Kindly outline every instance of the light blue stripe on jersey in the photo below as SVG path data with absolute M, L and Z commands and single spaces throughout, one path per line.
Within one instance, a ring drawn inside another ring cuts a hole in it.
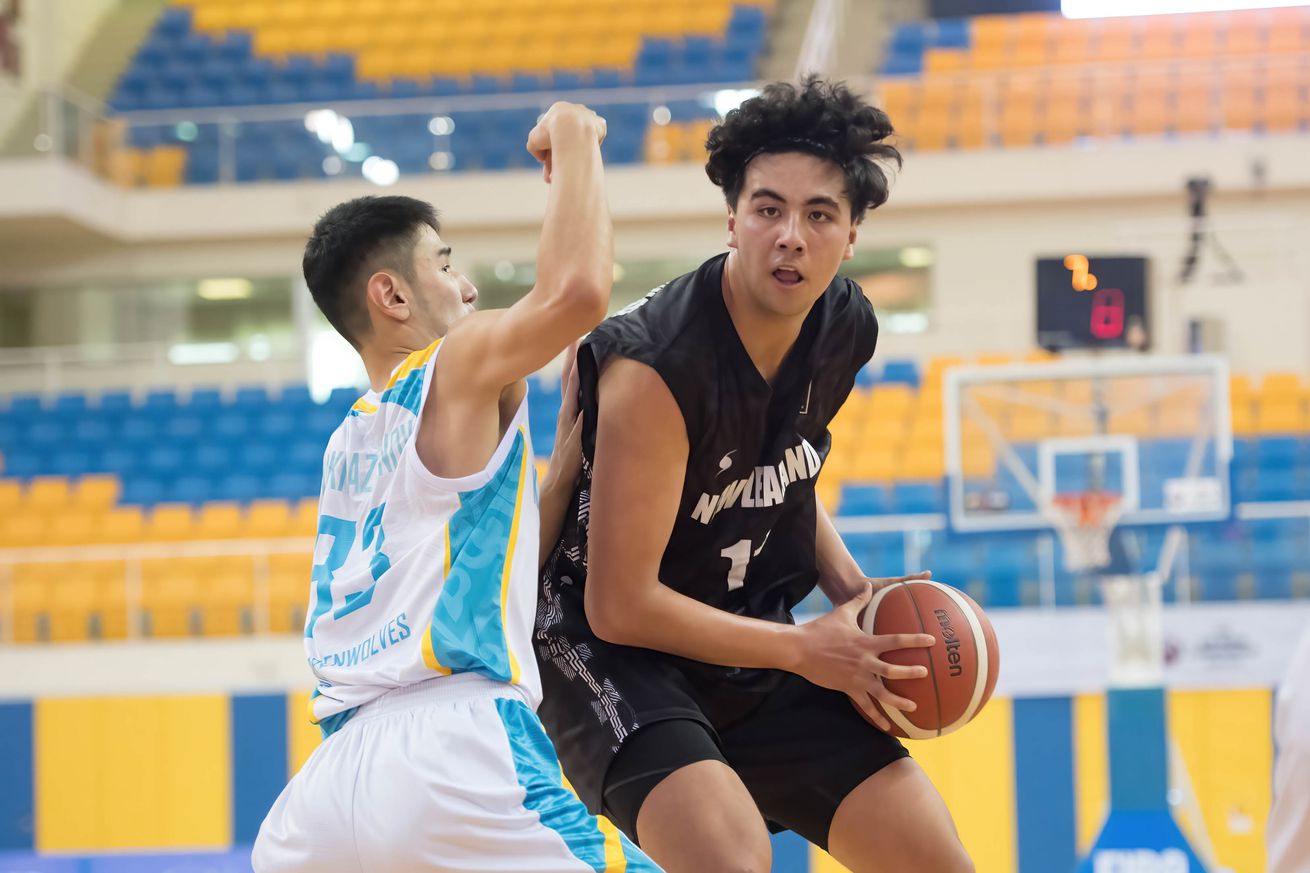
M 506 683 L 515 680 L 502 619 L 502 584 L 506 561 L 510 559 L 510 538 L 520 493 L 527 497 L 520 485 L 526 441 L 522 428 L 518 430 L 507 458 L 486 486 L 460 494 L 460 506 L 448 522 L 450 566 L 437 601 L 429 631 L 431 650 L 437 662 L 452 673 L 475 672 Z M 535 468 L 528 464 L 526 468 L 530 476 Z
M 597 873 L 659 873 L 659 868 L 607 820 L 590 815 L 581 801 L 564 780 L 555 751 L 537 716 L 522 701 L 510 698 L 496 699 L 496 706 L 507 735 L 518 780 L 525 791 L 524 807 L 538 814 L 542 824 L 558 834 L 573 855 Z
M 422 393 L 427 367 L 425 366 L 412 371 L 401 379 L 393 386 L 385 390 L 380 397 L 380 403 L 392 403 L 400 405 L 417 416 L 422 398 Z

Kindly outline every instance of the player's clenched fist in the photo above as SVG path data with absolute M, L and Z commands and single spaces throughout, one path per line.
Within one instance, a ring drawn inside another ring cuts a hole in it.
M 607 132 L 607 124 L 604 118 L 584 105 L 560 101 L 553 104 L 529 133 L 526 146 L 530 154 L 543 164 L 546 182 L 550 181 L 553 151 L 562 145 L 569 137 L 581 134 L 594 136 L 597 143 L 603 143 Z M 582 142 L 590 143 L 590 139 L 583 137 Z

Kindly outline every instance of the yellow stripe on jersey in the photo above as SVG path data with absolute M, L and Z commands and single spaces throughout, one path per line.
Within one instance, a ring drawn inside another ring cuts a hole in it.
M 439 662 L 434 652 L 432 640 L 432 625 L 430 621 L 422 633 L 421 647 L 422 655 L 425 665 L 430 669 L 442 675 L 451 675 L 453 671 Z
M 372 414 L 377 412 L 377 405 L 370 403 L 361 397 L 350 407 L 354 411 L 358 411 L 367 414 Z
M 524 449 L 521 454 L 520 467 L 514 513 L 502 575 L 501 596 L 501 607 L 502 629 L 511 670 L 511 684 L 518 684 L 520 680 L 520 667 L 510 644 L 507 610 L 510 583 L 524 498 L 525 486 L 528 474 L 529 454 L 527 450 L 529 436 L 521 426 L 519 432 L 524 442 Z
M 425 365 L 431 358 L 441 343 L 440 338 L 426 348 L 412 353 L 403 361 L 387 383 L 386 388 L 392 388 L 402 379 L 416 369 Z

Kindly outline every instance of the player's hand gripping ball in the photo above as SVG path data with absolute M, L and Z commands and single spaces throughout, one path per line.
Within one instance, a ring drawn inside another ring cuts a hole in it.
M 899 649 L 882 653 L 881 660 L 898 665 L 924 665 L 928 671 L 926 678 L 883 680 L 889 690 L 918 704 L 914 712 L 903 712 L 875 702 L 892 722 L 892 734 L 903 738 L 926 739 L 941 736 L 959 729 L 975 717 L 993 694 L 999 670 L 999 650 L 994 630 L 984 611 L 963 592 L 928 578 L 896 582 L 875 592 L 863 615 L 862 630 L 872 634 L 929 633 L 937 639 L 932 647 Z

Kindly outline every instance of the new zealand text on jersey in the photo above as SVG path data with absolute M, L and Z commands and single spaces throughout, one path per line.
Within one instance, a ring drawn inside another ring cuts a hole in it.
M 796 447 L 785 450 L 783 459 L 776 465 L 756 466 L 747 477 L 732 482 L 719 494 L 702 493 L 691 516 L 703 524 L 708 524 L 719 512 L 732 507 L 739 501 L 743 509 L 773 507 L 783 503 L 789 483 L 815 478 L 822 464 L 819 453 L 803 438 Z

